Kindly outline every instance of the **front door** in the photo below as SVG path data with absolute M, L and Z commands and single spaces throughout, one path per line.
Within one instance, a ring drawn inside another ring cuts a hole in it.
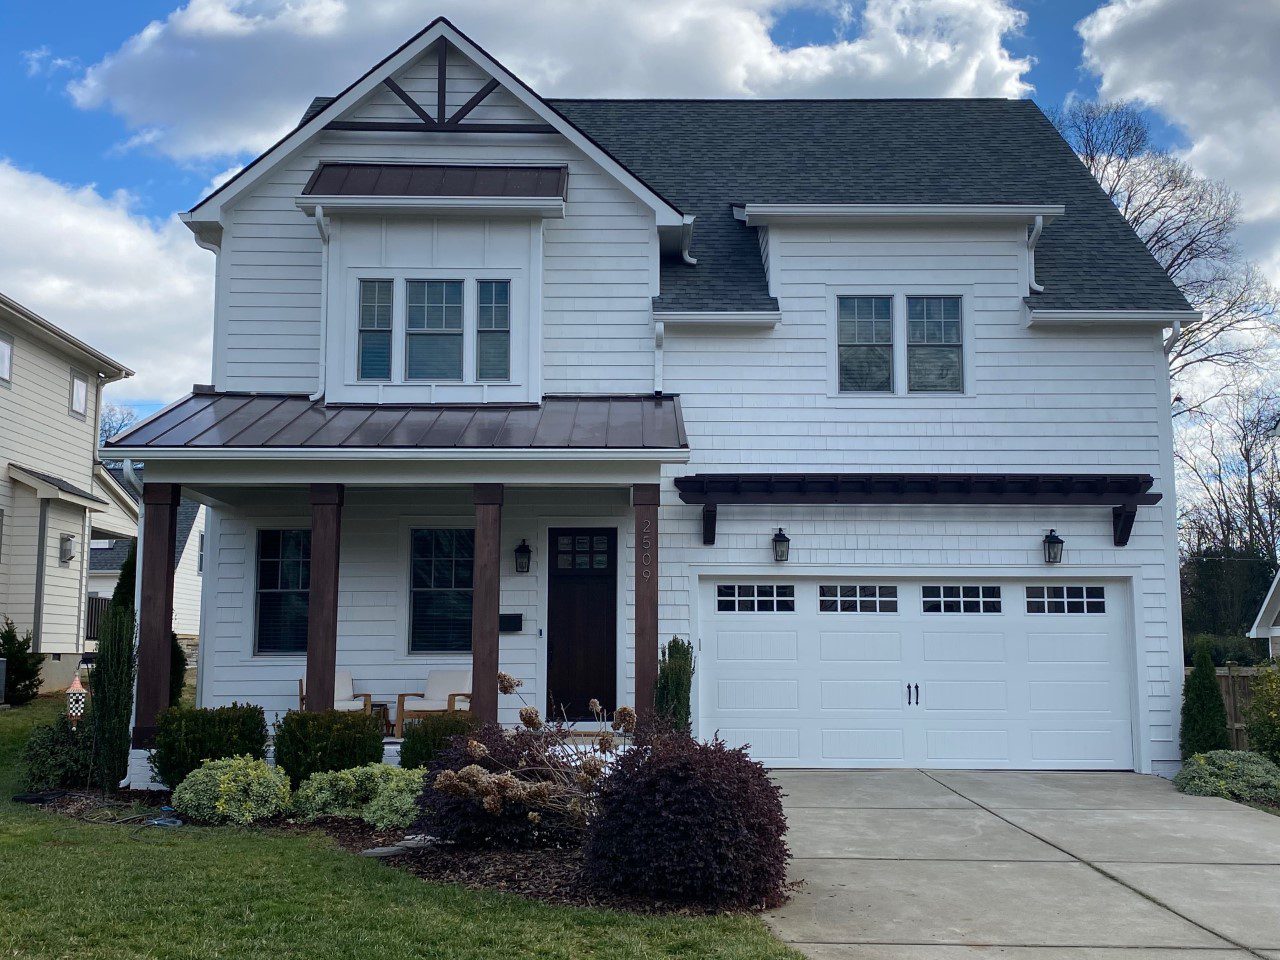
M 547 709 L 549 718 L 573 721 L 593 719 L 587 706 L 590 699 L 597 699 L 606 711 L 612 712 L 616 705 L 616 661 L 617 567 L 616 530 L 611 528 L 551 528 L 549 534 L 548 628 L 547 633 L 548 688 Z

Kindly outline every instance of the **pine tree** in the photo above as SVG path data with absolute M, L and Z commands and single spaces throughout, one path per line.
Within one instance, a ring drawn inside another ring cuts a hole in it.
M 657 716 L 665 720 L 678 730 L 689 731 L 691 722 L 691 688 L 694 669 L 694 658 L 692 644 L 679 638 L 672 638 L 661 654 L 655 694 L 655 711 Z
M 32 635 L 30 631 L 20 636 L 13 622 L 5 617 L 0 625 L 0 659 L 6 660 L 6 670 L 4 686 L 4 702 L 11 706 L 21 706 L 33 700 L 39 692 L 41 667 L 44 655 L 32 651 Z
M 1181 749 L 1184 759 L 1196 754 L 1217 750 L 1230 749 L 1226 712 L 1208 645 L 1202 643 L 1196 647 L 1192 670 L 1185 680 L 1181 718 Z
M 180 703 L 186 679 L 185 674 L 188 663 L 187 656 L 178 639 L 176 633 L 171 633 L 170 675 L 169 694 L 169 706 L 176 706 Z
M 96 783 L 105 788 L 114 788 L 124 777 L 127 771 L 136 662 L 135 655 L 135 623 L 132 609 L 121 607 L 113 603 L 103 612 L 99 630 L 99 639 L 94 668 L 89 677 L 90 702 L 89 725 L 93 738 L 93 776 Z

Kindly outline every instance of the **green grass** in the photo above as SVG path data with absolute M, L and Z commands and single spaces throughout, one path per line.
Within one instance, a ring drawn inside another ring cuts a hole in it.
M 47 958 L 202 958 L 324 958 L 485 958 L 511 956 L 542 958 L 796 958 L 795 954 L 773 939 L 760 921 L 749 917 L 647 918 L 605 911 L 550 907 L 515 897 L 429 884 L 380 863 L 341 852 L 324 837 L 186 826 L 174 831 L 85 824 L 9 802 L 17 777 L 14 764 L 29 727 L 57 715 L 62 698 L 44 698 L 31 705 L 0 714 L 0 957 Z

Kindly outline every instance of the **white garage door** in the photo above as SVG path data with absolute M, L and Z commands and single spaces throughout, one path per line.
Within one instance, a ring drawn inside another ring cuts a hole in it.
M 699 732 L 716 732 L 733 745 L 750 744 L 752 755 L 769 765 L 802 767 L 905 766 L 969 768 L 1132 769 L 1130 651 L 1123 584 L 1107 582 L 857 581 L 711 578 L 703 581 L 701 647 L 698 664 Z

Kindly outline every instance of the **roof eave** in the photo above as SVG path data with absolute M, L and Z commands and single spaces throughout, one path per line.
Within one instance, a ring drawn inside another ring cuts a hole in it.
M 105 384 L 132 377 L 136 372 L 85 343 L 6 295 L 0 292 L 0 306 L 18 320 L 27 324 L 41 335 L 43 339 L 55 341 L 64 348 L 93 363 Z
M 1010 221 L 1033 223 L 1038 216 L 1046 223 L 1066 213 L 1063 204 L 843 204 L 821 203 L 745 203 L 733 204 L 734 217 L 751 226 L 791 222 L 869 222 Z

